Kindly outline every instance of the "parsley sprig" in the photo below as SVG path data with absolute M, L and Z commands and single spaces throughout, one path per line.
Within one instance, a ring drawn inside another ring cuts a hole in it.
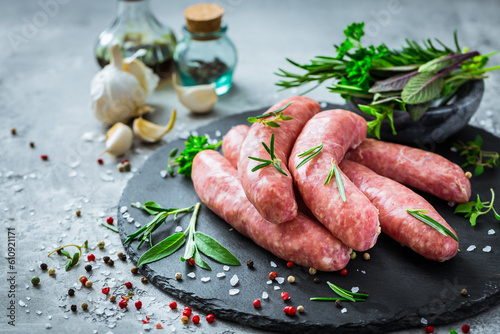
M 210 144 L 206 136 L 195 136 L 191 135 L 185 143 L 185 149 L 181 152 L 179 156 L 175 158 L 174 163 L 171 162 L 171 159 L 173 159 L 177 153 L 177 149 L 171 150 L 169 154 L 169 158 L 167 166 L 167 173 L 173 176 L 173 167 L 178 166 L 177 172 L 188 177 L 191 177 L 192 168 L 192 164 L 195 156 L 201 151 L 210 149 L 215 150 L 222 144 L 222 140 L 215 144 Z
M 482 150 L 483 140 L 481 136 L 477 135 L 474 141 L 469 141 L 465 143 L 460 141 L 453 143 L 453 147 L 458 151 L 461 156 L 465 156 L 466 161 L 461 167 L 463 168 L 469 166 L 475 166 L 474 172 L 474 176 L 478 176 L 483 173 L 485 167 L 491 168 L 499 166 L 499 153 L 492 151 L 486 151 Z
M 257 123 L 257 122 L 268 126 L 273 128 L 277 128 L 281 126 L 276 122 L 283 121 L 293 120 L 295 118 L 283 114 L 283 111 L 287 108 L 292 104 L 293 104 L 293 101 L 288 103 L 284 106 L 274 111 L 257 116 L 247 118 L 248 123 Z M 271 116 L 275 116 L 274 117 L 273 119 L 267 119 L 271 117 Z
M 418 209 L 416 210 L 410 209 L 405 210 L 412 216 L 421 221 L 427 225 L 438 231 L 441 234 L 445 236 L 449 236 L 455 240 L 455 241 L 459 242 L 458 238 L 447 228 L 429 216 L 425 214 L 427 210 Z
M 348 301 L 355 302 L 359 301 L 364 302 L 369 295 L 364 293 L 354 293 L 352 292 L 339 287 L 328 281 L 327 282 L 328 286 L 340 297 L 313 297 L 309 299 L 312 301 L 338 301 L 336 300 L 344 301 Z
M 255 161 L 262 162 L 262 164 L 260 164 L 254 167 L 251 171 L 254 172 L 260 169 L 268 166 L 272 164 L 280 173 L 286 176 L 288 176 L 283 170 L 281 166 L 281 160 L 276 157 L 274 151 L 274 134 L 271 135 L 270 147 L 268 147 L 263 141 L 262 144 L 267 152 L 271 156 L 271 160 L 268 160 L 249 156 L 248 158 Z
M 455 209 L 454 213 L 460 213 L 465 214 L 465 218 L 469 218 L 471 226 L 475 226 L 477 218 L 481 215 L 486 215 L 489 211 L 493 211 L 495 218 L 500 221 L 500 216 L 493 207 L 493 205 L 495 198 L 495 194 L 493 190 L 494 189 L 490 189 L 492 197 L 490 201 L 481 202 L 479 195 L 477 195 L 477 200 L 466 203 L 459 204 Z

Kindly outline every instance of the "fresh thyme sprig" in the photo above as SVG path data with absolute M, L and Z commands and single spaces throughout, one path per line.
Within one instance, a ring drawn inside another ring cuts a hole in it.
M 283 111 L 290 106 L 293 102 L 293 101 L 288 103 L 284 106 L 276 110 L 269 113 L 263 114 L 258 116 L 246 118 L 249 123 L 254 123 L 258 122 L 264 125 L 275 128 L 280 127 L 280 125 L 276 122 L 283 121 L 293 120 L 295 118 L 283 114 Z M 274 118 L 270 120 L 266 119 L 272 116 L 274 116 Z
M 312 301 L 334 301 L 338 300 L 343 301 L 348 301 L 355 302 L 359 301 L 364 302 L 369 295 L 364 293 L 354 293 L 350 291 L 341 288 L 335 285 L 328 281 L 327 282 L 328 286 L 338 295 L 341 297 L 335 297 L 331 298 L 329 297 L 313 297 L 309 299 Z
M 320 153 L 323 147 L 323 143 L 321 143 L 321 144 L 310 149 L 298 155 L 299 158 L 305 158 L 296 166 L 296 170 L 297 169 L 304 165 L 311 160 Z
M 410 209 L 405 210 L 412 216 L 416 218 L 424 223 L 429 226 L 433 228 L 443 235 L 445 236 L 449 236 L 458 242 L 459 241 L 457 237 L 448 229 L 444 226 L 432 218 L 425 214 L 427 210 L 418 209 L 416 210 Z
M 65 267 L 66 272 L 67 271 L 78 264 L 79 260 L 81 257 L 82 253 L 82 249 L 88 249 L 88 241 L 86 240 L 82 246 L 80 246 L 73 244 L 66 245 L 59 247 L 47 255 L 49 257 L 54 253 L 58 251 L 60 251 L 60 253 L 68 258 L 68 261 Z M 74 253 L 71 257 L 70 253 L 65 250 L 66 247 L 74 247 L 78 249 L 78 252 Z
M 469 218 L 471 226 L 475 226 L 477 218 L 481 215 L 487 214 L 491 210 L 492 210 L 496 219 L 500 221 L 500 216 L 493 207 L 495 196 L 493 189 L 490 189 L 492 196 L 491 201 L 487 201 L 483 202 L 480 199 L 479 195 L 477 195 L 477 202 L 472 201 L 467 203 L 459 204 L 455 209 L 454 213 L 460 213 L 465 214 L 465 218 Z
M 336 180 L 337 185 L 341 198 L 343 202 L 346 202 L 346 197 L 345 190 L 341 176 L 337 166 L 332 159 L 332 168 L 331 168 L 327 177 L 324 183 L 324 185 L 326 185 L 330 183 L 334 175 Z
M 466 167 L 470 165 L 475 167 L 474 176 L 478 176 L 483 173 L 485 167 L 491 168 L 499 166 L 499 153 L 492 151 L 482 151 L 483 140 L 481 136 L 477 135 L 474 141 L 469 141 L 465 143 L 461 141 L 452 144 L 461 156 L 465 156 L 467 162 L 462 165 L 462 168 Z
M 251 171 L 254 172 L 260 169 L 268 166 L 272 164 L 280 173 L 286 176 L 288 176 L 283 170 L 281 166 L 281 160 L 276 157 L 274 153 L 274 134 L 271 135 L 270 147 L 268 147 L 263 141 L 262 144 L 271 157 L 271 160 L 268 160 L 249 156 L 248 158 L 263 163 L 254 167 Z

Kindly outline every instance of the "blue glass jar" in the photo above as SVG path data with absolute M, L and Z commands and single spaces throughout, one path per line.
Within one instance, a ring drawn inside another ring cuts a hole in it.
M 230 88 L 232 84 L 232 77 L 235 66 L 237 62 L 237 54 L 235 46 L 227 36 L 227 25 L 220 22 L 223 12 L 222 8 L 216 5 L 210 5 L 219 8 L 214 8 L 220 11 L 217 17 L 217 13 L 211 16 L 207 14 L 207 7 L 203 10 L 204 17 L 200 18 L 196 18 L 189 14 L 190 10 L 197 6 L 208 6 L 206 5 L 196 5 L 187 9 L 185 13 L 187 24 L 183 29 L 184 38 L 177 45 L 174 52 L 174 62 L 178 79 L 183 86 L 191 86 L 214 83 L 216 84 L 216 95 L 224 95 Z

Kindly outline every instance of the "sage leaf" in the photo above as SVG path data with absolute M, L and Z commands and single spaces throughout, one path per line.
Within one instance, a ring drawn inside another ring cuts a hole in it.
M 211 268 L 203 259 L 199 253 L 198 249 L 195 247 L 194 253 L 193 256 L 192 256 L 195 262 L 195 264 L 201 268 L 208 270 L 211 270 Z
M 441 56 L 421 65 L 418 69 L 418 72 L 422 73 L 425 72 L 437 72 L 453 64 L 454 60 L 448 56 Z
M 199 251 L 206 255 L 214 260 L 227 265 L 241 265 L 240 261 L 230 252 L 216 240 L 209 236 L 201 232 L 195 232 L 194 235 L 195 244 Z
M 444 85 L 444 81 L 442 76 L 431 73 L 420 73 L 409 80 L 409 81 L 403 89 L 401 96 L 404 102 L 408 104 L 417 104 L 426 102 L 430 101 L 439 96 L 440 93 Z
M 72 258 L 71 263 L 70 267 L 71 266 L 72 267 L 76 265 L 78 263 L 80 256 L 79 252 L 76 253 L 75 252 Z
M 103 222 L 102 224 L 101 222 L 101 225 L 109 229 L 114 232 L 119 233 L 118 228 L 114 226 Z M 85 246 L 84 248 L 86 248 Z
M 72 260 L 69 260 L 65 266 L 65 270 L 67 271 L 71 268 Z
M 168 211 L 168 210 L 163 208 L 157 203 L 153 201 L 148 201 L 144 204 L 144 208 L 147 212 L 151 214 L 155 214 L 161 212 Z
M 60 253 L 64 255 L 70 260 L 72 260 L 72 255 L 71 257 L 70 253 L 63 249 L 62 250 L 61 248 Z
M 425 113 L 428 109 L 431 103 L 432 102 L 424 102 L 426 103 L 414 104 L 408 104 L 407 107 L 407 112 L 409 113 L 412 120 L 415 121 L 419 120 Z
M 144 264 L 151 263 L 166 257 L 172 254 L 176 251 L 185 243 L 186 237 L 184 233 L 178 232 L 168 237 L 162 241 L 158 243 L 143 254 L 139 259 L 138 263 L 138 267 Z
M 398 75 L 390 77 L 384 80 L 380 80 L 375 82 L 369 90 L 368 93 L 376 93 L 394 91 L 401 91 L 409 81 L 412 78 L 418 74 L 418 71 L 416 71 L 406 74 Z

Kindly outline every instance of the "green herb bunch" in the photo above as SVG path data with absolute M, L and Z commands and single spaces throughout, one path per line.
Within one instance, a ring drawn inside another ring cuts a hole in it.
M 455 44 L 454 49 L 449 48 L 436 38 L 439 47 L 434 46 L 432 39 L 423 40 L 422 44 L 406 39 L 406 45 L 399 50 L 391 50 L 385 44 L 363 47 L 360 40 L 364 35 L 364 22 L 350 24 L 344 32 L 346 38 L 339 46 L 335 45 L 337 53 L 335 57 L 317 56 L 310 60 L 310 64 L 299 64 L 287 58 L 288 62 L 306 72 L 302 74 L 296 74 L 280 68 L 275 74 L 283 78 L 275 84 L 285 89 L 302 86 L 312 82 L 317 84 L 302 94 L 304 94 L 317 87 L 326 81 L 334 80 L 328 88 L 330 92 L 338 93 L 345 99 L 358 98 L 363 100 L 366 104 L 359 104 L 359 109 L 375 118 L 368 122 L 368 130 L 370 135 L 380 138 L 380 128 L 383 121 L 387 119 L 395 135 L 396 133 L 393 122 L 393 111 L 396 109 L 408 112 L 413 120 L 419 120 L 431 106 L 439 106 L 447 103 L 454 95 L 460 86 L 470 80 L 486 78 L 485 72 L 500 69 L 500 66 L 485 68 L 489 57 L 497 52 L 481 56 L 477 51 L 463 50 L 459 47 L 456 30 L 454 36 Z
M 170 176 L 174 176 L 174 167 L 178 167 L 178 173 L 191 178 L 192 166 L 195 155 L 202 151 L 210 149 L 215 150 L 222 144 L 222 140 L 215 144 L 210 144 L 206 136 L 195 136 L 191 135 L 185 143 L 185 148 L 178 157 L 174 157 L 177 155 L 178 149 L 172 149 L 169 154 L 167 168 L 167 172 Z

